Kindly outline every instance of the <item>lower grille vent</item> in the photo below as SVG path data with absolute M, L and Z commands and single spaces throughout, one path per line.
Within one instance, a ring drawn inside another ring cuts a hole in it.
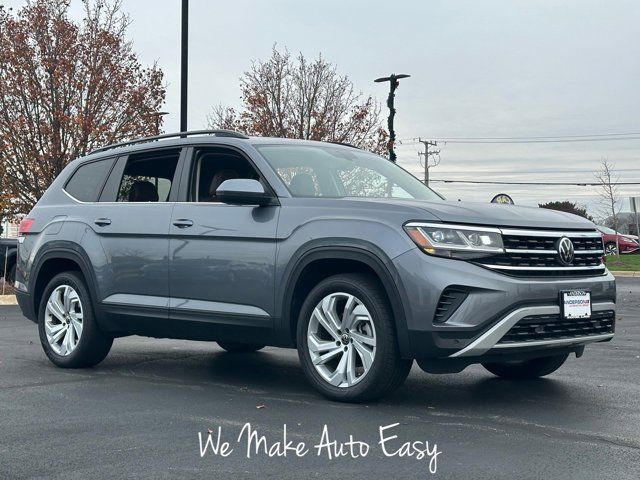
M 469 293 L 461 289 L 451 288 L 446 288 L 443 293 L 442 293 L 437 306 L 434 317 L 434 323 L 441 323 L 446 322 L 464 301 Z
M 552 340 L 583 337 L 613 333 L 615 325 L 615 311 L 599 311 L 592 313 L 591 318 L 579 319 L 563 319 L 558 314 L 552 315 L 537 315 L 525 317 L 509 330 L 498 343 L 503 344 L 516 343 L 532 341 Z

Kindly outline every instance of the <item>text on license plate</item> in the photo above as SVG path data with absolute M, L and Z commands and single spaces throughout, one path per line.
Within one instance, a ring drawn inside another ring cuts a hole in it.
M 570 319 L 573 318 L 587 318 L 591 316 L 591 303 L 590 292 L 586 291 L 577 290 L 573 291 L 563 291 L 561 297 L 563 313 L 564 318 Z

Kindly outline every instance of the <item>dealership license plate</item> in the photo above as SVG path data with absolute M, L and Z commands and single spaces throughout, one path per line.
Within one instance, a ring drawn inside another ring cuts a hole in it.
M 565 291 L 561 292 L 561 304 L 563 317 L 567 319 L 588 318 L 591 316 L 591 299 L 589 291 L 577 290 L 573 291 Z

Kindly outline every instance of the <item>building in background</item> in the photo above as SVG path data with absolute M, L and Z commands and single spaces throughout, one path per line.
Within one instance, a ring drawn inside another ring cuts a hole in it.
M 2 231 L 0 236 L 6 238 L 17 238 L 19 222 L 17 221 L 11 221 L 3 219 L 1 223 Z

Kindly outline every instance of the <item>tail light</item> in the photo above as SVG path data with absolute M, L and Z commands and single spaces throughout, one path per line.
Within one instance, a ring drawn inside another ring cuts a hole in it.
M 25 218 L 20 222 L 18 230 L 18 236 L 23 236 L 29 233 L 35 221 L 34 219 L 30 218 Z

